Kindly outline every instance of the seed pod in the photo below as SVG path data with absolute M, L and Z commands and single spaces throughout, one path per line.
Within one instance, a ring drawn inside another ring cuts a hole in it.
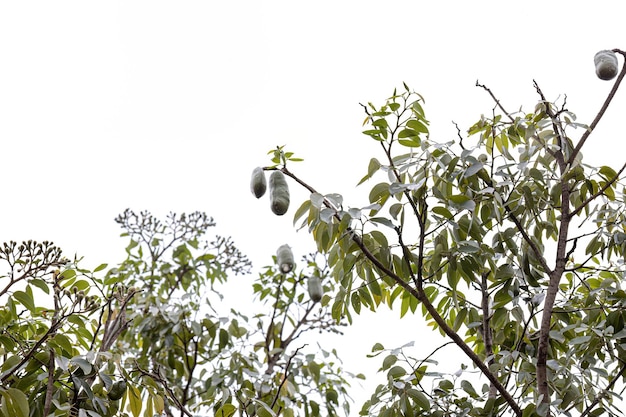
M 251 181 L 250 185 L 252 193 L 254 194 L 256 198 L 260 198 L 266 193 L 267 183 L 264 170 L 260 167 L 256 167 L 252 172 Z
M 596 73 L 599 78 L 603 80 L 611 80 L 617 75 L 618 71 L 618 62 L 616 54 L 610 50 L 603 50 L 596 53 L 594 57 L 594 61 L 596 68 Z
M 111 388 L 108 393 L 108 398 L 111 400 L 115 401 L 121 399 L 125 392 L 127 387 L 127 384 L 125 380 L 119 380 L 121 381 L 116 381 L 111 387 Z
M 273 171 L 269 179 L 270 204 L 272 212 L 277 215 L 282 215 L 286 213 L 288 209 L 290 200 L 289 191 L 285 176 L 281 171 Z
M 322 299 L 323 291 L 320 278 L 316 276 L 312 276 L 308 278 L 307 286 L 309 295 L 312 301 L 316 303 Z
M 286 244 L 280 246 L 277 251 L 277 262 L 279 269 L 282 273 L 286 273 L 291 272 L 294 266 L 294 261 L 293 254 L 289 246 Z

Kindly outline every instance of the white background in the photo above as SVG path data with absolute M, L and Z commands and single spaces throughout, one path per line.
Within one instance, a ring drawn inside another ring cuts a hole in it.
M 322 193 L 337 192 L 345 194 L 347 206 L 366 206 L 368 185 L 354 189 L 379 147 L 361 133 L 364 116 L 360 102 L 382 103 L 404 81 L 424 96 L 433 139 L 444 142 L 457 136 L 452 120 L 465 129 L 494 106 L 486 92 L 474 86 L 477 80 L 489 86 L 509 109 L 532 109 L 538 98 L 531 84 L 535 78 L 550 101 L 567 94 L 568 108 L 589 124 L 612 84 L 595 78 L 593 56 L 599 49 L 626 48 L 623 19 L 616 2 L 374 1 L 259 2 L 251 1 L 54 1 L 0 2 L 0 240 L 53 240 L 69 255 L 85 256 L 85 267 L 122 261 L 124 244 L 113 218 L 128 207 L 136 211 L 147 209 L 160 216 L 170 211 L 205 211 L 216 219 L 219 233 L 232 236 L 240 249 L 251 257 L 257 269 L 268 263 L 277 246 L 289 242 L 297 254 L 314 250 L 311 238 L 291 228 L 292 212 L 308 195 L 292 186 L 292 210 L 281 218 L 270 213 L 268 199 L 255 200 L 249 191 L 249 176 L 253 167 L 270 164 L 266 152 L 280 144 L 306 160 L 290 168 Z M 347 368 L 357 372 L 379 365 L 364 357 L 376 340 L 390 347 L 416 340 L 418 345 L 434 337 L 414 318 L 399 321 L 396 314 L 364 315 L 339 343 Z M 621 91 L 586 151 L 587 163 L 620 166 L 626 157 L 622 143 L 626 92 Z M 234 278 L 247 286 L 255 276 Z

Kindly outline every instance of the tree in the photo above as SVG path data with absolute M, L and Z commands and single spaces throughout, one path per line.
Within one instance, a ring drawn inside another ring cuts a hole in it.
M 456 345 L 482 377 L 477 380 L 464 371 L 451 376 L 437 371 L 436 359 L 439 350 L 415 359 L 375 343 L 372 354 L 384 356 L 381 368 L 387 372 L 387 383 L 380 385 L 360 413 L 381 416 L 456 415 L 488 416 L 505 415 L 525 416 L 623 414 L 614 402 L 623 388 L 626 369 L 625 292 L 622 288 L 626 235 L 623 171 L 606 166 L 595 167 L 584 164 L 581 151 L 605 113 L 626 73 L 623 68 L 598 114 L 589 126 L 577 122 L 564 101 L 549 102 L 538 84 L 533 85 L 540 99 L 532 112 L 509 112 L 488 87 L 476 83 L 495 100 L 491 116 L 483 116 L 463 134 L 459 128 L 457 140 L 440 143 L 430 137 L 422 97 L 405 85 L 379 106 L 369 103 L 364 107 L 367 129 L 362 133 L 380 144 L 382 159 L 372 158 L 360 185 L 378 179 L 370 189 L 368 205 L 347 206 L 339 193 L 322 194 L 291 170 L 292 153 L 277 147 L 266 171 L 278 170 L 312 193 L 294 213 L 295 221 L 307 227 L 320 252 L 326 254 L 338 289 L 331 306 L 334 319 L 341 320 L 368 308 L 374 311 L 382 304 L 399 307 L 401 316 L 409 313 L 422 315 L 430 326 Z
M 306 293 L 306 276 L 327 277 L 324 258 L 308 255 L 301 267 L 286 271 L 273 264 L 265 268 L 253 285 L 254 291 L 262 302 L 254 317 L 245 317 L 235 307 L 240 300 L 230 300 L 230 311 L 219 311 L 219 284 L 236 275 L 249 273 L 250 263 L 229 238 L 218 236 L 208 240 L 205 235 L 215 222 L 204 213 L 172 214 L 162 221 L 147 212 L 135 213 L 128 209 L 116 219 L 128 238 L 127 259 L 112 269 L 103 264 L 90 271 L 80 266 L 80 258 L 69 262 L 51 242 L 9 242 L 0 247 L 0 261 L 7 266 L 0 292 L 5 304 L 0 310 L 0 345 L 3 355 L 0 378 L 0 416 L 134 416 L 189 416 L 204 413 L 224 417 L 235 415 L 287 416 L 307 414 L 335 416 L 345 403 L 347 380 L 334 351 L 306 347 L 301 338 L 307 332 L 339 331 L 340 325 L 333 321 L 327 308 L 330 297 L 326 294 L 321 303 L 310 302 Z M 334 292 L 334 284 L 325 279 L 324 290 Z

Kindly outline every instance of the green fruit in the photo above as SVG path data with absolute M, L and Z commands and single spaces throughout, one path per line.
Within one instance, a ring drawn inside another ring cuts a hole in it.
M 286 273 L 291 272 L 294 266 L 294 261 L 293 254 L 289 246 L 285 244 L 280 246 L 277 251 L 277 262 L 279 269 L 282 273 Z
M 596 73 L 599 78 L 603 80 L 611 80 L 617 75 L 618 71 L 618 62 L 616 54 L 610 50 L 603 50 L 596 53 L 594 57 L 594 61 L 596 68 Z
M 254 194 L 256 198 L 260 198 L 266 193 L 267 183 L 264 170 L 260 167 L 256 167 L 252 172 L 251 181 L 250 185 L 252 193 Z
M 114 383 L 113 384 L 108 392 L 108 398 L 111 400 L 115 401 L 121 399 L 125 393 L 127 386 L 127 384 L 125 380 L 121 380 Z
M 282 215 L 286 213 L 289 207 L 290 198 L 288 186 L 284 174 L 280 171 L 273 171 L 269 179 L 270 204 L 272 212 L 277 215 Z
M 309 295 L 312 301 L 318 302 L 322 299 L 323 291 L 320 278 L 315 276 L 312 276 L 308 278 L 307 286 Z

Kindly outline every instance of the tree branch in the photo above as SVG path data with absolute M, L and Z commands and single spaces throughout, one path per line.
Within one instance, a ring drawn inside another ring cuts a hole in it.
M 46 394 L 44 403 L 43 416 L 48 416 L 52 402 L 54 391 L 54 384 L 55 380 L 54 376 L 55 364 L 55 353 L 53 349 L 50 349 L 49 352 L 48 373 L 48 379 L 46 389 Z
M 189 417 L 193 417 L 193 414 L 189 412 L 175 395 L 172 389 L 167 385 L 167 381 L 159 374 L 159 369 L 157 368 L 155 372 L 151 372 L 144 370 L 139 367 L 138 363 L 135 362 L 135 368 L 141 375 L 149 377 L 156 382 L 161 385 L 168 395 L 168 398 L 173 401 L 177 408 L 180 410 L 181 414 Z
M 622 70 L 616 80 L 612 88 L 596 116 L 589 127 L 581 137 L 569 158 L 567 162 L 571 164 L 585 143 L 604 115 L 616 93 L 623 79 L 626 75 L 626 65 L 622 64 Z M 626 59 L 626 52 L 617 49 L 613 49 L 613 52 L 621 54 Z
M 540 327 L 537 354 L 536 374 L 538 391 L 542 404 L 550 405 L 550 394 L 547 371 L 547 361 L 550 337 L 549 333 L 554 305 L 559 288 L 559 284 L 567 263 L 567 247 L 570 223 L 572 216 L 570 209 L 570 187 L 566 175 L 571 166 L 571 162 L 566 162 L 565 155 L 569 152 L 568 161 L 573 161 L 572 157 L 577 152 L 570 149 L 570 144 L 562 128 L 557 116 L 549 105 L 543 93 L 536 82 L 534 82 L 535 87 L 545 105 L 545 111 L 552 121 L 553 129 L 559 140 L 560 149 L 553 154 L 559 167 L 561 192 L 561 213 L 557 241 L 555 261 L 555 266 L 549 273 L 549 282 L 546 294 Z
M 490 314 L 488 285 L 487 278 L 490 272 L 483 272 L 481 275 L 481 303 L 483 318 L 482 327 L 483 325 L 483 337 L 485 348 L 485 354 L 488 359 L 488 365 L 491 366 L 495 362 L 494 358 L 492 332 L 490 325 Z M 492 382 L 489 389 L 489 398 L 495 398 L 497 391 L 495 386 Z
M 502 105 L 499 99 L 497 99 L 491 90 L 486 86 L 482 84 L 481 85 L 477 79 L 476 84 L 476 86 L 482 88 L 489 93 L 493 100 L 494 100 L 496 104 L 501 110 L 510 120 L 513 123 L 514 119 L 510 114 L 510 113 L 505 110 Z

